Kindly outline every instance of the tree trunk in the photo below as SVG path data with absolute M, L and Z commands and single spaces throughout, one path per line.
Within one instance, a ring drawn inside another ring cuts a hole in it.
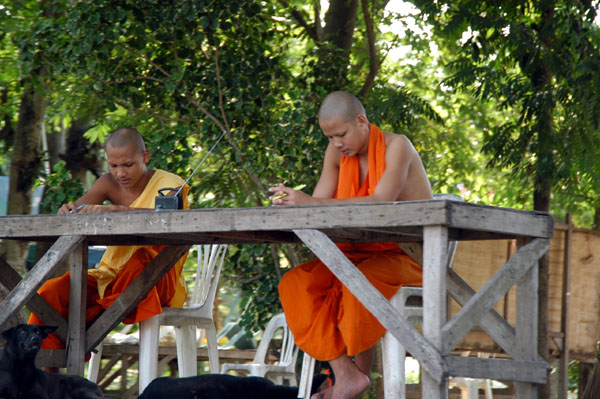
M 551 90 L 552 74 L 545 63 L 541 63 L 539 67 L 531 73 L 530 79 L 537 92 L 546 97 L 544 102 L 549 105 L 539 111 L 537 118 L 537 148 L 536 152 L 537 158 L 535 176 L 534 197 L 534 210 L 549 212 L 553 178 L 555 172 L 554 159 L 554 121 L 553 117 L 555 101 Z M 550 264 L 549 252 L 538 261 L 538 285 L 538 352 L 547 362 L 551 364 L 549 344 L 548 307 Z M 551 24 L 554 12 L 554 2 L 546 2 L 542 8 L 540 28 L 538 32 L 540 39 L 548 48 L 552 48 L 552 37 L 545 28 Z M 546 399 L 552 397 L 550 380 L 544 385 L 539 386 L 538 399 Z
M 10 166 L 10 184 L 7 209 L 7 215 L 22 215 L 31 213 L 32 187 L 36 180 L 41 164 L 41 131 L 45 109 L 45 104 L 42 95 L 30 87 L 26 87 L 23 93 L 21 101 Z M 14 268 L 22 274 L 25 270 L 25 262 L 27 254 L 28 243 L 18 241 L 4 240 L 0 246 L 0 255 Z
M 82 118 L 74 120 L 67 133 L 66 144 L 66 151 L 58 155 L 61 159 L 65 160 L 67 169 L 71 172 L 73 178 L 78 179 L 84 184 L 85 178 L 88 171 L 92 173 L 96 178 L 100 177 L 102 166 L 102 159 L 100 155 L 101 145 L 97 142 L 92 144 L 84 137 L 84 133 L 93 126 L 87 118 Z
M 344 89 L 348 82 L 348 78 L 347 74 L 349 69 L 350 54 L 358 10 L 358 0 L 330 0 L 328 11 L 325 16 L 325 26 L 323 30 L 322 41 L 319 45 L 317 52 L 318 61 L 316 64 L 313 72 L 316 86 L 324 88 L 326 92 Z
M 552 120 L 552 110 L 548 109 L 540 117 L 540 122 L 538 126 L 538 160 L 534 191 L 534 210 L 549 212 L 552 187 L 552 182 L 551 178 L 552 174 L 553 157 L 552 146 L 553 127 Z M 541 257 L 538 263 L 538 352 L 548 363 L 551 363 L 550 359 L 548 318 L 548 307 L 550 264 L 549 252 Z M 551 385 L 549 381 L 547 384 L 540 386 L 538 397 L 544 399 L 551 397 Z

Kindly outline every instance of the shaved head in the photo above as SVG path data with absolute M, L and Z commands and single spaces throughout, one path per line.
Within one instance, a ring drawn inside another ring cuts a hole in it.
M 144 141 L 141 135 L 135 128 L 127 127 L 123 127 L 114 131 L 108 138 L 105 143 L 105 148 L 109 146 L 109 145 L 116 148 L 122 148 L 120 147 L 130 146 L 135 149 L 143 152 L 146 148 L 145 147 Z
M 338 116 L 342 118 L 344 121 L 349 122 L 354 121 L 358 115 L 364 115 L 366 119 L 366 114 L 363 106 L 360 101 L 360 100 L 350 93 L 345 91 L 335 91 L 326 96 L 322 103 L 318 115 L 319 122 L 324 122 L 329 121 Z

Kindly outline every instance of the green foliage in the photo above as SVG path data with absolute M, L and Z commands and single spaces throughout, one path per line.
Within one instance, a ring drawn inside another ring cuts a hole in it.
M 74 201 L 84 194 L 84 189 L 82 183 L 72 178 L 71 174 L 66 168 L 66 162 L 60 161 L 53 168 L 53 173 L 47 176 L 43 176 L 41 180 L 38 181 L 38 185 L 45 185 L 45 190 L 40 209 L 41 213 L 45 213 L 56 214 L 62 205 L 68 202 Z
M 590 194 L 598 189 L 597 160 L 600 150 L 598 135 L 598 89 L 593 85 L 598 79 L 598 26 L 593 23 L 596 13 L 591 3 L 545 2 L 503 3 L 465 0 L 457 2 L 415 2 L 427 16 L 436 33 L 448 47 L 454 46 L 454 55 L 448 64 L 453 73 L 443 83 L 455 89 L 468 89 L 481 101 L 495 101 L 501 109 L 513 109 L 516 115 L 490 127 L 484 136 L 483 152 L 491 156 L 489 166 L 512 168 L 517 179 L 536 189 L 536 198 L 541 199 L 552 186 L 555 197 L 561 201 L 555 208 L 558 213 L 562 206 L 574 210 L 582 205 L 582 198 L 589 199 L 594 207 L 600 203 L 597 194 L 593 199 Z
M 331 90 L 345 89 L 359 94 L 371 71 L 373 55 L 369 50 L 364 10 L 358 9 L 350 49 L 340 50 L 335 41 L 323 34 L 333 17 L 316 2 L 288 1 L 289 7 L 281 7 L 280 2 L 232 1 L 84 0 L 72 3 L 58 0 L 46 11 L 43 2 L 13 2 L 1 9 L 0 88 L 9 87 L 8 100 L 0 105 L 0 116 L 8 115 L 14 123 L 19 95 L 19 72 L 24 76 L 44 68 L 48 77 L 45 82 L 49 125 L 56 130 L 83 116 L 95 122 L 87 139 L 102 142 L 107 133 L 123 125 L 136 126 L 144 136 L 152 154 L 150 167 L 166 169 L 187 177 L 223 132 L 227 133 L 191 181 L 192 208 L 267 206 L 268 187 L 281 182 L 294 186 L 304 183 L 311 193 L 319 177 L 326 140 L 314 119 L 322 98 Z M 580 221 L 591 220 L 593 207 L 599 203 L 598 108 L 600 97 L 598 29 L 592 25 L 593 11 L 558 1 L 552 19 L 543 24 L 537 3 L 471 1 L 435 2 L 415 0 L 420 9 L 407 16 L 384 13 L 383 7 L 390 2 L 371 2 L 369 10 L 376 34 L 375 49 L 382 63 L 371 90 L 361 96 L 371 121 L 386 130 L 407 135 L 421 154 L 435 192 L 460 192 L 468 201 L 512 207 L 531 208 L 536 176 L 550 172 L 555 213 L 576 212 Z M 243 322 L 256 331 L 279 309 L 276 287 L 289 262 L 280 253 L 296 253 L 302 261 L 307 255 L 294 246 L 277 247 L 248 245 L 233 249 L 224 276 L 245 292 Z M 45 183 L 76 197 L 76 186 L 70 187 L 63 165 Z M 10 145 L 0 140 L 0 169 Z M 537 72 L 546 66 L 554 78 L 548 82 Z M 404 26 L 404 32 L 382 31 L 393 24 Z M 407 49 L 402 57 L 393 57 L 392 50 Z M 550 132 L 542 130 L 542 122 L 553 126 Z M 57 207 L 63 200 L 49 200 Z

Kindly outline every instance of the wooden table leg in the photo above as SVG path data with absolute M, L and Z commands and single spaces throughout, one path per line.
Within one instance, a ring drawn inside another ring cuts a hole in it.
M 424 240 L 423 251 L 423 335 L 440 353 L 443 347 L 442 336 L 442 328 L 446 321 L 446 292 L 446 280 L 448 233 L 447 227 L 442 226 L 430 226 L 424 227 L 423 236 Z M 423 398 L 434 399 L 447 399 L 448 384 L 446 375 L 437 380 L 424 368 L 421 380 Z
M 67 346 L 67 373 L 74 374 L 83 376 L 85 361 L 86 327 L 87 270 L 88 246 L 86 240 L 74 250 L 69 258 L 70 266 L 70 289 L 69 312 L 69 318 L 68 322 L 69 330 Z
M 56 336 L 64 343 L 66 339 L 68 331 L 67 321 L 38 294 L 36 292 L 26 304 L 29 309 L 33 313 L 46 325 L 56 326 L 58 327 L 54 334 Z M 6 288 L 12 291 L 22 279 L 19 273 L 14 270 L 5 260 L 0 257 L 0 283 Z
M 445 373 L 445 363 L 441 356 L 439 351 L 416 330 L 368 280 L 331 240 L 327 235 L 320 231 L 311 229 L 302 229 L 293 231 L 352 293 L 380 322 L 420 363 L 430 374 L 434 381 L 441 381 Z
M 83 240 L 84 236 L 61 236 L 35 265 L 32 269 L 16 286 L 9 294 L 0 305 L 0 327 L 16 312 L 35 295 L 36 292 L 56 268 Z
M 519 356 L 518 360 L 534 361 L 538 356 L 537 352 L 538 330 L 538 265 L 537 261 L 529 270 L 521 281 L 517 282 L 516 305 L 517 303 L 516 316 L 516 337 Z M 538 399 L 538 389 L 536 384 L 523 382 L 517 382 L 516 387 L 517 399 Z
M 178 260 L 190 249 L 191 245 L 171 245 L 161 250 L 158 255 L 154 258 L 114 302 L 111 306 L 102 313 L 90 327 L 87 331 L 86 350 L 90 351 L 97 346 L 108 333 L 121 322 L 124 317 L 127 316 Z

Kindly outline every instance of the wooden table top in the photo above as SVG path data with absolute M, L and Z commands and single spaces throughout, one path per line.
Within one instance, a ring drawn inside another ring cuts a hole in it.
M 443 199 L 421 201 L 349 204 L 341 205 L 195 209 L 191 210 L 122 212 L 67 215 L 0 216 L 0 238 L 34 241 L 52 241 L 63 235 L 82 235 L 87 237 L 89 245 L 124 245 L 228 243 L 267 243 L 300 242 L 292 230 L 299 229 L 317 229 L 323 231 L 335 242 L 360 242 L 383 241 L 409 242 L 422 240 L 423 226 L 442 225 L 449 228 L 449 238 L 456 240 L 494 239 L 523 237 L 550 238 L 553 234 L 553 219 L 548 213 L 536 211 L 525 211 L 474 204 Z

